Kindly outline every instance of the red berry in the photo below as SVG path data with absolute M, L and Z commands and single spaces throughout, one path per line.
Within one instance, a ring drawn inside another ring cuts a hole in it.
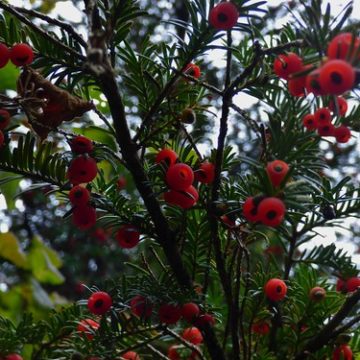
M 320 84 L 319 77 L 319 73 L 320 73 L 319 69 L 315 69 L 315 70 L 308 74 L 306 78 L 306 88 L 308 93 L 312 93 L 315 95 L 322 95 L 323 93 L 323 91 Z
M 86 206 L 78 206 L 73 209 L 72 221 L 75 226 L 82 230 L 85 230 L 90 228 L 96 224 L 96 212 L 95 208 L 89 205 L 84 205 Z
M 331 121 L 331 114 L 329 109 L 327 108 L 320 108 L 314 113 L 315 121 L 316 122 L 318 127 L 322 125 L 329 124 Z
M 259 203 L 263 200 L 263 196 L 259 196 L 255 197 L 251 197 L 247 198 L 243 205 L 242 209 L 243 211 L 243 215 L 247 220 L 251 222 L 255 222 L 259 220 L 258 213 L 258 207 Z
M 197 345 L 203 342 L 203 337 L 200 331 L 197 327 L 191 327 L 185 329 L 182 334 L 182 338 L 187 341 L 195 345 Z
M 221 2 L 213 8 L 210 11 L 209 17 L 209 21 L 210 25 L 216 29 L 221 30 L 228 30 L 234 27 L 237 22 L 239 15 L 238 9 L 237 9 L 236 5 L 231 2 Z
M 106 231 L 102 228 L 97 228 L 92 232 L 92 236 L 96 238 L 100 243 L 105 243 L 107 239 L 107 235 Z
M 92 152 L 94 147 L 93 144 L 93 142 L 89 139 L 83 136 L 80 135 L 73 138 L 70 144 L 71 150 L 75 153 L 79 154 L 88 153 Z
M 320 68 L 320 73 L 319 78 L 320 84 L 325 94 L 330 94 L 339 95 L 353 88 L 355 80 L 355 71 L 353 67 L 347 62 L 343 60 L 330 60 L 324 65 Z
M 24 43 L 20 43 L 13 46 L 10 51 L 10 59 L 14 65 L 18 66 L 22 66 L 30 64 L 33 61 L 34 55 L 32 48 L 28 45 Z
M 2 43 L 0 43 L 0 68 L 3 68 L 8 62 L 10 58 L 10 51 L 6 45 Z
M 116 184 L 118 190 L 121 190 L 125 188 L 127 184 L 126 178 L 124 176 L 120 176 L 117 181 Z
M 89 202 L 90 198 L 90 193 L 85 187 L 78 185 L 76 185 L 70 190 L 69 195 L 69 199 L 72 204 L 76 206 L 83 206 L 87 204 Z
M 267 164 L 266 171 L 270 180 L 274 187 L 278 187 L 282 182 L 286 176 L 289 170 L 289 167 L 287 163 L 281 160 L 275 160 Z
M 192 186 L 191 186 L 184 191 L 181 191 L 171 190 L 165 193 L 164 194 L 164 199 L 167 203 L 171 205 L 178 206 L 184 209 L 188 209 L 195 205 L 199 198 L 197 190 Z
M 150 317 L 152 313 L 153 307 L 151 303 L 144 297 L 140 295 L 138 295 L 131 299 L 130 304 L 131 312 L 135 315 L 141 318 L 145 319 Z
M 4 144 L 5 138 L 3 133 L 0 129 L 0 149 Z
M 316 130 L 317 128 L 317 122 L 316 122 L 314 114 L 308 114 L 303 117 L 302 121 L 305 128 L 311 131 L 312 130 Z
M 120 227 L 116 234 L 116 240 L 117 240 L 120 247 L 128 249 L 135 247 L 139 242 L 140 238 L 140 234 L 138 230 L 132 225 L 127 224 Z
M 96 160 L 90 157 L 84 155 L 80 155 L 71 161 L 70 165 L 67 172 L 67 176 L 70 182 L 76 185 L 82 183 L 87 183 L 92 181 L 96 177 L 98 169 L 97 168 Z
M 195 350 L 190 353 L 190 349 L 177 345 L 172 345 L 168 350 L 167 357 L 171 360 L 198 360 L 199 358 Z
M 81 320 L 77 327 L 77 331 L 80 333 L 84 333 L 89 340 L 92 340 L 95 332 L 100 326 L 97 322 L 91 319 L 83 319 L 85 320 Z
M 88 301 L 87 306 L 90 312 L 96 315 L 102 315 L 108 311 L 111 308 L 112 304 L 112 299 L 110 295 L 108 293 L 99 291 L 94 293 L 89 297 Z
M 178 322 L 180 320 L 181 316 L 181 309 L 178 305 L 170 304 L 164 304 L 160 306 L 158 314 L 159 314 L 159 318 L 161 323 L 170 324 L 174 324 Z
M 181 310 L 181 314 L 184 319 L 190 323 L 191 323 L 199 316 L 200 310 L 198 305 L 194 303 L 187 303 L 183 305 Z
M 12 353 L 14 354 L 10 354 L 5 357 L 4 360 L 23 360 L 23 357 L 18 354 Z
M 252 332 L 262 335 L 265 335 L 269 333 L 270 329 L 270 327 L 268 323 L 263 321 L 258 321 L 252 325 Z
M 266 283 L 264 287 L 264 291 L 267 297 L 268 298 L 273 301 L 279 301 L 285 298 L 287 291 L 287 287 L 284 281 L 280 279 L 274 278 L 272 279 L 271 279 Z
M 273 197 L 268 197 L 261 201 L 258 208 L 258 213 L 259 219 L 263 224 L 268 226 L 275 227 L 281 224 L 284 218 L 286 210 L 284 203 L 280 199 Z
M 333 360 L 352 360 L 353 358 L 353 354 L 351 348 L 347 345 L 341 345 L 337 347 L 336 348 L 333 352 Z
M 195 179 L 200 182 L 202 183 L 209 184 L 213 182 L 215 175 L 215 168 L 214 164 L 207 162 L 205 162 L 201 164 L 199 169 L 195 172 Z
M 331 59 L 350 59 L 356 54 L 358 54 L 358 50 L 360 46 L 360 38 L 354 38 L 352 33 L 341 33 L 333 38 L 329 44 L 327 50 L 327 56 Z M 351 53 L 349 52 L 351 48 Z
M 339 278 L 337 281 L 336 286 L 336 291 L 341 292 L 346 292 L 346 282 L 342 279 Z
M 6 128 L 9 125 L 10 121 L 10 114 L 7 110 L 3 109 L 0 109 L 0 130 L 2 130 Z
M 310 290 L 309 296 L 312 301 L 317 302 L 323 300 L 326 296 L 326 291 L 324 288 L 320 287 L 315 287 Z
M 346 143 L 350 140 L 351 136 L 351 132 L 349 128 L 343 125 L 340 126 L 335 128 L 334 131 L 333 135 L 334 135 L 337 142 L 342 143 Z
M 295 77 L 291 79 L 288 80 L 288 87 L 289 93 L 293 96 L 300 97 L 305 96 L 306 78 L 305 76 L 298 76 L 300 77 Z
M 338 104 L 339 115 L 341 116 L 345 116 L 348 109 L 348 105 L 346 99 L 342 98 L 344 97 L 337 96 L 336 98 L 337 106 Z M 333 100 L 331 100 L 329 104 L 329 109 L 333 112 L 335 113 L 336 111 L 336 106 Z
M 197 79 L 198 78 L 199 78 L 201 74 L 200 67 L 198 65 L 191 63 L 190 63 L 185 67 L 184 72 L 185 73 L 188 75 L 192 76 Z
M 299 56 L 294 53 L 289 52 L 291 53 L 279 55 L 276 59 L 275 59 L 273 67 L 274 69 L 274 73 L 279 76 L 279 77 L 287 80 L 291 74 L 298 72 L 302 69 L 303 65 L 302 60 Z
M 165 148 L 166 149 L 162 149 L 157 155 L 155 159 L 155 162 L 158 164 L 164 161 L 165 161 L 168 166 L 175 164 L 178 158 L 178 156 L 175 151 Z
M 135 352 L 133 351 L 130 351 L 126 352 L 127 353 L 121 355 L 120 359 L 129 360 L 140 360 L 140 356 Z
M 194 180 L 194 175 L 193 171 L 190 166 L 183 163 L 178 163 L 169 167 L 169 168 L 166 174 L 166 183 L 172 190 L 183 191 L 189 188 L 192 184 Z
M 318 126 L 317 132 L 319 136 L 334 136 L 335 126 L 331 123 L 327 123 L 329 124 L 323 124 Z
M 357 290 L 360 286 L 360 277 L 352 277 L 347 280 L 346 283 L 347 292 L 353 292 Z
M 194 323 L 197 327 L 205 327 L 206 325 L 213 326 L 215 325 L 215 319 L 212 314 L 206 313 L 204 314 L 199 316 Z

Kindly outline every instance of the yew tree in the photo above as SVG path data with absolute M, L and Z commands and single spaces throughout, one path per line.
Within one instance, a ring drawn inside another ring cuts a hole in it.
M 0 232 L 0 360 L 130 359 L 211 360 L 360 359 L 360 271 L 352 255 L 341 244 L 360 246 L 358 217 L 360 213 L 359 138 L 360 36 L 352 2 L 344 2 L 340 7 L 317 0 L 280 1 L 275 7 L 265 1 L 245 0 L 220 1 L 208 0 L 161 1 L 145 0 L 90 0 L 66 2 L 80 20 L 60 11 L 56 2 L 42 0 L 20 8 L 7 1 L 0 1 L 0 184 L 2 204 Z

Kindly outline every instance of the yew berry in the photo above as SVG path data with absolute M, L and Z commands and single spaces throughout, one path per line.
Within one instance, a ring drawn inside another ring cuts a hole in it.
M 348 104 L 345 98 L 341 97 L 342 96 L 337 96 L 335 101 L 337 102 L 339 113 L 340 116 L 345 116 L 348 109 Z M 331 100 L 329 104 L 329 109 L 333 112 L 335 113 L 336 111 L 336 106 L 333 100 Z
M 207 162 L 205 162 L 201 164 L 199 169 L 195 171 L 195 179 L 200 182 L 202 183 L 209 184 L 213 182 L 215 175 L 215 168 L 214 164 Z
M 197 327 L 191 327 L 185 329 L 182 334 L 182 338 L 187 341 L 195 345 L 197 345 L 203 342 L 203 337 L 200 331 Z
M 108 235 L 107 237 L 107 232 L 102 228 L 96 228 L 92 233 L 91 235 L 96 238 L 98 242 L 103 244 L 104 243 L 106 242 Z
M 274 187 L 278 187 L 282 182 L 286 176 L 289 170 L 289 167 L 287 163 L 281 160 L 275 160 L 269 163 L 268 163 L 266 167 L 266 171 L 271 182 Z
M 331 114 L 329 109 L 327 108 L 320 108 L 314 113 L 315 121 L 316 122 L 318 127 L 323 125 L 328 124 L 331 122 Z
M 183 359 L 190 360 L 195 360 L 199 359 L 197 354 L 196 351 L 192 351 L 190 354 L 190 350 L 181 346 L 176 345 L 172 345 L 168 350 L 167 357 L 171 360 L 185 360 Z
M 170 304 L 162 304 L 159 309 L 158 313 L 160 322 L 162 323 L 169 324 L 174 324 L 178 322 L 180 320 L 181 316 L 181 309 L 178 305 Z
M 100 291 L 94 293 L 89 297 L 88 301 L 87 306 L 90 312 L 96 315 L 102 315 L 104 314 L 111 308 L 112 304 L 112 299 L 111 297 L 108 293 Z
M 306 78 L 305 76 L 299 76 L 288 80 L 288 88 L 289 92 L 292 96 L 299 97 L 305 96 Z
M 166 165 L 170 166 L 171 165 L 175 164 L 178 157 L 176 152 L 174 150 L 168 149 L 161 149 L 156 156 L 155 161 L 158 165 L 159 164 L 164 161 L 165 161 Z
M 336 291 L 341 292 L 346 292 L 346 282 L 342 279 L 339 278 L 337 281 L 336 286 Z
M 317 131 L 318 135 L 321 136 L 334 136 L 335 126 L 331 123 L 327 123 L 329 124 L 323 124 L 318 126 Z
M 128 249 L 135 247 L 139 242 L 140 238 L 140 234 L 139 231 L 132 225 L 126 224 L 122 226 L 121 226 L 119 230 L 117 231 L 116 236 L 116 240 L 117 240 L 120 247 Z
M 5 138 L 3 133 L 0 129 L 0 149 L 4 144 Z
M 337 142 L 342 143 L 346 143 L 350 140 L 351 136 L 351 132 L 349 128 L 347 126 L 343 125 L 340 126 L 335 128 L 333 134 L 334 135 Z
M 191 323 L 199 316 L 200 312 L 199 306 L 197 304 L 193 303 L 187 303 L 183 305 L 181 309 L 181 314 L 184 319 L 190 323 Z
M 22 66 L 30 64 L 33 61 L 34 55 L 32 48 L 28 45 L 24 43 L 20 43 L 13 46 L 10 51 L 10 59 L 14 65 L 18 66 Z
M 169 187 L 173 190 L 182 191 L 180 190 L 185 190 L 191 186 L 194 180 L 194 175 L 193 171 L 190 166 L 183 163 L 178 163 L 169 167 L 166 173 L 166 182 Z
M 98 169 L 97 168 L 96 160 L 90 157 L 84 155 L 80 155 L 71 161 L 70 165 L 67 172 L 67 176 L 70 182 L 76 185 L 82 183 L 87 183 L 92 181 L 96 177 Z
M 23 360 L 23 357 L 18 354 L 12 353 L 14 354 L 9 354 L 6 356 L 5 356 L 4 360 Z
M 209 326 L 214 326 L 215 324 L 215 319 L 213 315 L 208 313 L 206 313 L 199 316 L 194 323 L 197 327 L 204 327 L 208 325 Z
M 280 225 L 284 218 L 285 212 L 286 212 L 286 208 L 283 202 L 279 199 L 275 197 L 268 197 L 261 201 L 258 207 L 258 214 L 259 220 L 265 225 L 273 227 Z
M 85 320 L 81 320 L 77 327 L 77 331 L 80 333 L 82 333 L 89 339 L 87 340 L 92 340 L 94 336 L 95 331 L 100 327 L 99 323 L 91 319 L 83 319 Z
M 1 43 L 0 44 L 0 68 L 3 68 L 8 62 L 10 58 L 10 52 L 8 48 L 5 44 Z
M 0 109 L 0 130 L 2 130 L 6 128 L 10 122 L 10 114 L 7 110 L 3 109 Z
M 327 54 L 328 58 L 333 59 L 350 59 L 357 53 L 360 46 L 360 38 L 354 38 L 352 33 L 341 33 L 333 38 L 330 42 L 327 49 Z M 351 54 L 350 52 L 351 49 Z
M 326 291 L 324 288 L 320 287 L 315 287 L 311 289 L 309 295 L 310 299 L 315 302 L 318 302 L 322 300 L 326 297 Z
M 257 321 L 259 322 L 255 322 L 252 326 L 252 332 L 257 333 L 255 334 L 265 335 L 269 333 L 270 329 L 270 327 L 268 323 L 264 321 Z
M 131 312 L 135 315 L 141 318 L 145 319 L 150 317 L 152 313 L 153 307 L 149 300 L 144 297 L 140 295 L 138 295 L 131 299 L 130 304 Z
M 75 206 L 83 206 L 87 204 L 89 202 L 90 198 L 90 192 L 84 187 L 79 185 L 76 185 L 70 190 L 69 195 L 69 199 L 71 203 Z
M 116 185 L 118 190 L 122 190 L 126 187 L 127 183 L 127 181 L 125 177 L 124 176 L 120 176 L 116 182 Z
M 353 358 L 353 354 L 351 349 L 348 345 L 344 345 L 344 344 L 335 348 L 335 349 L 333 352 L 333 360 L 352 360 Z
M 190 63 L 185 67 L 184 72 L 186 74 L 191 76 L 197 79 L 198 78 L 199 78 L 201 74 L 200 67 L 198 65 L 191 63 Z
M 180 117 L 181 121 L 182 122 L 186 124 L 190 124 L 194 123 L 196 119 L 196 115 L 192 108 L 185 108 L 182 112 Z
M 274 278 L 272 279 L 271 279 L 266 283 L 264 287 L 264 291 L 268 299 L 272 300 L 273 301 L 279 301 L 285 298 L 287 291 L 287 287 L 284 281 L 280 279 Z
M 171 205 L 178 206 L 184 209 L 188 209 L 194 206 L 198 200 L 199 196 L 197 190 L 192 186 L 191 186 L 184 191 L 181 191 L 171 190 L 165 193 L 164 194 L 164 199 L 167 203 Z
M 80 229 L 85 230 L 90 228 L 96 224 L 96 212 L 95 208 L 89 205 L 84 205 L 86 206 L 78 206 L 73 209 L 72 220 L 74 225 Z
M 239 15 L 238 9 L 237 9 L 236 5 L 231 2 L 221 2 L 214 7 L 210 11 L 209 17 L 209 21 L 210 25 L 216 29 L 221 30 L 228 30 L 234 27 L 237 22 Z
M 80 135 L 73 138 L 70 144 L 71 150 L 75 153 L 79 154 L 88 153 L 92 152 L 94 147 L 93 144 L 93 142 L 89 139 L 83 136 Z
M 288 79 L 290 75 L 301 70 L 303 66 L 302 60 L 299 56 L 294 53 L 289 52 L 291 53 L 279 55 L 275 60 L 273 65 L 274 71 L 275 74 L 282 78 L 286 80 Z
M 350 89 L 354 86 L 355 78 L 355 71 L 353 67 L 347 62 L 343 60 L 330 60 L 320 68 L 320 73 L 319 78 L 320 84 L 322 88 L 326 94 L 330 94 L 339 95 Z
M 316 122 L 314 114 L 308 114 L 304 116 L 302 120 L 304 127 L 309 130 L 316 130 L 317 128 L 317 122 Z
M 247 198 L 242 207 L 243 215 L 248 221 L 253 222 L 257 221 L 259 220 L 258 213 L 258 206 L 263 197 L 250 197 L 248 198 Z
M 140 360 L 140 356 L 135 352 L 133 351 L 129 351 L 121 355 L 120 359 L 125 360 Z
M 348 292 L 353 292 L 357 290 L 360 286 L 360 278 L 358 277 L 350 277 L 346 282 L 347 293 Z
M 306 89 L 308 93 L 312 93 L 315 95 L 322 95 L 323 93 L 323 91 L 320 84 L 319 77 L 319 73 L 320 73 L 319 69 L 315 69 L 315 70 L 308 74 L 306 78 Z

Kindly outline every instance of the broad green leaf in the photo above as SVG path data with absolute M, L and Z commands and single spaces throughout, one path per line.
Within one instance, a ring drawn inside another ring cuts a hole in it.
M 16 82 L 20 72 L 19 68 L 14 65 L 9 61 L 7 65 L 4 67 L 0 69 L 0 90 L 16 90 Z
M 0 233 L 0 257 L 1 257 L 15 264 L 17 267 L 25 269 L 27 266 L 27 260 L 26 255 L 21 249 L 18 240 L 15 235 L 11 231 L 6 233 Z
M 52 308 L 53 304 L 49 296 L 45 290 L 44 290 L 40 284 L 35 278 L 31 278 L 32 291 L 33 293 L 33 298 L 36 303 L 42 307 L 48 308 Z

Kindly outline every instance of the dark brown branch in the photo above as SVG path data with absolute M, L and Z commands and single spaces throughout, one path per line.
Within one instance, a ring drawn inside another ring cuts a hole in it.
M 350 295 L 346 300 L 343 305 L 340 309 L 334 316 L 323 328 L 314 338 L 310 339 L 308 343 L 304 347 L 302 351 L 294 357 L 294 360 L 299 360 L 306 359 L 310 354 L 314 353 L 320 349 L 324 346 L 331 340 L 336 329 L 340 324 L 348 315 L 352 311 L 354 307 L 360 300 L 360 288 L 358 288 L 357 291 Z

